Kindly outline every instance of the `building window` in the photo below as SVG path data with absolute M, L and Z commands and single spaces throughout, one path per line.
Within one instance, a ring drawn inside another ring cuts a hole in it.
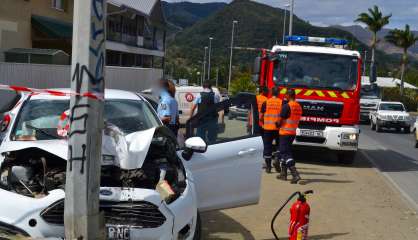
M 64 0 L 52 0 L 52 8 L 63 11 L 64 9 Z
M 110 66 L 120 66 L 121 64 L 121 56 L 120 52 L 108 50 L 106 56 L 107 65 Z

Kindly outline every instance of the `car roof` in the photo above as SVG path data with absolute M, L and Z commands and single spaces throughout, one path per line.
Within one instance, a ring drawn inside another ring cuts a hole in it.
M 116 99 L 137 100 L 142 100 L 142 98 L 140 97 L 135 93 L 127 91 L 122 90 L 110 89 L 105 89 L 105 99 Z M 59 100 L 65 100 L 70 99 L 70 96 L 58 96 L 46 94 L 34 94 L 36 95 L 32 95 L 31 99 L 34 100 L 42 99 Z M 61 92 L 65 92 L 67 93 L 72 92 L 71 89 L 67 88 L 57 88 L 55 89 L 48 89 L 51 90 Z

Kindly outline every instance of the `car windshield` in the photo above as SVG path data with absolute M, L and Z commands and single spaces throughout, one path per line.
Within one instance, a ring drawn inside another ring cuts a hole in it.
M 278 59 L 275 63 L 273 80 L 277 85 L 291 87 L 314 88 L 324 89 L 347 90 L 354 90 L 357 84 L 358 72 L 358 57 L 335 55 L 327 54 L 307 53 L 297 52 L 280 52 L 278 55 Z
M 404 111 L 404 108 L 402 104 L 381 104 L 379 110 L 396 111 Z
M 12 140 L 48 140 L 61 138 L 57 132 L 60 117 L 62 113 L 69 109 L 69 100 L 29 100 L 22 108 L 15 126 L 12 133 Z M 145 130 L 159 125 L 158 117 L 152 111 L 146 102 L 137 100 L 118 100 L 106 100 L 104 107 L 104 121 L 119 128 L 125 135 L 138 131 Z

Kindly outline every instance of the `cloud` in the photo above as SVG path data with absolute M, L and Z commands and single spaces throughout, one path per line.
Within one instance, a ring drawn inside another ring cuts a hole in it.
M 418 30 L 418 11 L 417 0 L 295 0 L 295 14 L 302 18 L 311 22 L 320 24 L 322 26 L 340 24 L 349 25 L 348 23 L 356 24 L 354 22 L 359 13 L 363 12 L 374 5 L 378 5 L 385 14 L 392 13 L 391 24 L 387 27 L 394 28 L 402 28 L 408 23 L 413 29 Z M 282 8 L 290 0 L 256 0 L 259 2 Z M 204 3 L 205 2 L 230 2 L 230 0 L 192 0 L 192 2 Z M 167 0 L 170 2 L 178 2 L 181 0 Z

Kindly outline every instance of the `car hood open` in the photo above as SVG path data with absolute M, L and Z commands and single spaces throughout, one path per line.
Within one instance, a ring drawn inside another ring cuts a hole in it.
M 101 162 L 104 165 L 114 165 L 126 170 L 136 169 L 141 168 L 145 160 L 155 132 L 156 128 L 152 128 L 147 130 L 135 132 L 127 135 L 117 137 L 113 136 L 103 135 L 102 142 L 102 155 L 112 156 L 112 161 Z M 3 143 L 0 148 L 1 153 L 8 152 L 17 151 L 30 148 L 37 148 L 46 151 L 65 160 L 68 160 L 68 140 L 43 140 L 41 141 L 8 141 Z

